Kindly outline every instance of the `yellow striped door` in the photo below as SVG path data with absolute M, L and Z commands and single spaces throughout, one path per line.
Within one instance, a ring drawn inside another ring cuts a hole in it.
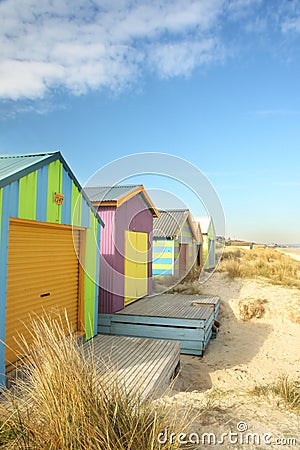
M 125 231 L 125 240 L 124 279 L 124 303 L 126 305 L 148 294 L 148 234 L 141 232 Z
M 73 331 L 77 331 L 79 326 L 79 264 L 77 254 L 74 245 L 79 249 L 80 245 L 80 234 L 79 230 L 72 232 L 72 228 L 58 225 L 52 226 L 31 222 L 11 220 L 9 234 L 8 267 L 6 326 L 6 366 L 18 360 L 20 350 L 15 342 L 14 336 L 18 338 L 18 333 L 24 336 L 29 344 L 32 339 L 30 333 L 30 317 L 42 316 L 45 312 L 51 315 L 60 313 L 62 316 L 66 310 Z

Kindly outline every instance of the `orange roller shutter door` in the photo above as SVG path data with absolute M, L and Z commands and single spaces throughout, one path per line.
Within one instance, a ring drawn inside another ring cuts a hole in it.
M 75 229 L 72 233 L 72 228 L 67 226 L 51 225 L 26 221 L 11 220 L 9 232 L 8 263 L 7 301 L 6 318 L 6 366 L 17 360 L 15 349 L 20 352 L 13 336 L 18 337 L 18 333 L 24 336 L 27 341 L 31 342 L 30 332 L 27 328 L 30 322 L 30 316 L 42 316 L 45 312 L 51 315 L 58 313 L 62 315 L 67 312 L 72 331 L 78 331 L 80 327 L 81 314 L 79 277 L 80 269 L 77 254 L 80 249 L 80 231 Z

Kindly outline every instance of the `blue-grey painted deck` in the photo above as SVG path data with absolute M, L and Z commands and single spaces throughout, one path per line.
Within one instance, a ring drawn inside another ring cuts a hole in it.
M 150 397 L 153 398 L 161 396 L 167 389 L 174 374 L 179 365 L 180 355 L 180 343 L 175 341 L 151 339 L 145 339 L 121 336 L 109 336 L 99 335 L 84 344 L 86 355 L 91 354 L 96 364 L 98 375 L 103 378 L 105 383 L 108 387 L 115 382 L 128 393 L 136 391 L 144 398 Z
M 121 311 L 114 314 L 100 314 L 98 322 L 98 333 L 126 336 L 130 336 L 159 339 L 174 340 L 180 341 L 180 349 L 181 353 L 197 355 L 202 355 L 211 338 L 213 322 L 217 316 L 220 303 L 219 297 L 210 296 L 171 294 L 156 295 L 158 296 L 146 297 L 129 305 Z

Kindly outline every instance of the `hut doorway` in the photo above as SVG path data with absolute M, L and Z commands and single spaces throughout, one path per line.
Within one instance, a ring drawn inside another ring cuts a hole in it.
M 72 230 L 72 226 L 63 226 L 45 223 L 15 219 L 10 219 L 8 258 L 7 304 L 6 315 L 6 363 L 7 367 L 17 360 L 21 349 L 15 343 L 14 336 L 23 335 L 29 344 L 32 340 L 30 329 L 30 316 L 34 318 L 46 314 L 60 314 L 62 318 L 66 309 L 72 332 L 82 330 L 83 318 L 82 303 L 81 299 L 82 285 L 81 281 L 82 277 L 81 270 L 77 254 L 80 250 L 81 230 Z
M 179 257 L 178 255 L 179 261 L 179 276 L 183 276 L 187 271 L 188 263 L 187 259 L 188 257 L 188 244 L 179 244 Z
M 125 306 L 140 298 L 145 297 L 148 293 L 148 234 L 144 232 L 125 231 L 125 246 L 124 265 L 125 263 L 124 272 L 124 302 Z

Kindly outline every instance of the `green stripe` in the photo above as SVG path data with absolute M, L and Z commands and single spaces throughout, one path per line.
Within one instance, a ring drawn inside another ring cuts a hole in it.
M 37 171 L 35 171 L 23 177 L 19 181 L 19 195 L 18 216 L 19 218 L 31 220 L 36 220 L 36 208 L 37 186 Z
M 87 229 L 86 234 L 86 250 L 85 261 L 84 290 L 84 296 L 85 300 L 84 305 L 84 317 L 86 333 L 86 338 L 89 339 L 94 335 L 95 307 L 95 293 L 96 287 L 95 283 L 96 279 L 96 262 L 97 240 L 97 221 L 91 210 L 90 213 L 90 223 L 91 227 Z
M 192 234 L 190 230 L 186 231 L 183 231 L 181 234 L 181 236 L 186 237 L 192 238 Z
M 82 208 L 82 197 L 77 187 L 73 182 L 72 184 L 72 204 L 71 219 L 72 225 L 77 226 L 81 226 Z
M 61 223 L 62 208 L 61 205 L 56 204 L 54 200 L 54 196 L 56 192 L 62 193 L 62 170 L 63 166 L 59 160 L 57 160 L 48 165 L 48 184 L 47 207 L 47 222 Z

